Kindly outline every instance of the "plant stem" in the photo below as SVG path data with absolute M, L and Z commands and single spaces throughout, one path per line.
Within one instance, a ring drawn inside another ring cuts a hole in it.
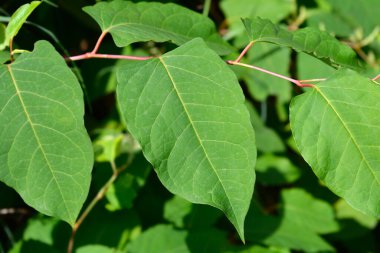
M 80 55 L 70 57 L 66 58 L 71 61 L 83 60 L 86 59 L 94 58 L 113 59 L 118 59 L 133 60 L 137 60 L 141 61 L 146 60 L 153 58 L 154 57 L 149 56 L 145 57 L 134 56 L 122 55 L 104 54 L 98 54 L 94 53 L 90 52 L 92 53 L 87 53 Z
M 371 79 L 374 81 L 375 81 L 379 79 L 380 78 L 380 74 L 379 74 L 375 77 Z
M 212 1 L 213 0 L 205 0 L 203 10 L 203 14 L 204 16 L 208 16 L 209 14 L 210 8 Z
M 243 50 L 236 60 L 233 62 L 240 62 L 242 58 L 253 45 L 254 43 L 252 40 Z
M 267 74 L 283 79 L 291 82 L 295 84 L 300 87 L 314 87 L 314 85 L 312 84 L 304 84 L 300 82 L 300 81 L 283 75 L 273 72 L 270 71 L 256 66 L 242 63 L 234 61 L 227 61 L 228 64 L 232 65 L 236 65 L 249 68 L 254 69 Z
M 103 31 L 99 37 L 92 51 L 80 55 L 68 57 L 65 59 L 71 61 L 75 61 L 93 58 L 114 59 L 136 60 L 147 60 L 152 58 L 151 56 L 147 57 L 131 56 L 123 55 L 103 54 L 99 54 L 97 53 L 99 49 L 102 42 L 103 42 L 104 38 L 108 33 L 108 31 Z
M 134 155 L 130 155 L 126 164 L 118 169 L 115 164 L 113 160 L 110 163 L 113 173 L 109 180 L 108 180 L 98 192 L 95 197 L 86 208 L 74 225 L 72 231 L 71 236 L 69 240 L 67 249 L 67 253 L 72 253 L 74 244 L 75 236 L 79 228 L 88 215 L 93 209 L 99 201 L 103 199 L 110 186 L 114 183 L 118 176 L 122 171 L 126 169 L 133 159 Z

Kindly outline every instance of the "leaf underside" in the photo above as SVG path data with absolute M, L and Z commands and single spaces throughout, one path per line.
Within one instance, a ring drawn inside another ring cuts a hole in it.
M 289 47 L 299 52 L 303 52 L 317 58 L 334 67 L 341 66 L 349 68 L 356 69 L 360 66 L 355 52 L 351 48 L 346 45 L 341 43 L 326 32 L 321 31 L 315 28 L 309 27 L 293 31 L 286 30 L 272 23 L 271 21 L 257 17 L 253 19 L 244 19 L 242 20 L 245 26 L 251 41 L 254 42 L 267 42 L 276 44 L 282 46 Z
M 135 3 L 117 0 L 112 2 L 102 2 L 95 5 L 83 8 L 83 10 L 96 20 L 103 32 L 109 32 L 112 36 L 117 46 L 123 47 L 135 42 L 151 41 L 160 42 L 170 41 L 177 45 L 181 45 L 197 37 L 203 38 L 209 47 L 213 49 L 220 54 L 227 54 L 231 52 L 231 47 L 217 34 L 214 23 L 208 18 L 200 14 L 175 4 L 170 3 L 166 4 L 151 2 L 147 3 L 143 2 L 139 3 Z
M 380 86 L 352 71 L 346 70 L 339 70 L 331 79 L 320 83 L 313 89 L 293 99 L 290 109 L 290 121 L 294 137 L 303 157 L 310 165 L 315 173 L 333 192 L 342 197 L 351 205 L 362 212 L 380 218 L 380 158 L 379 154 L 380 148 L 380 120 L 378 116 L 380 112 Z
M 92 146 L 84 126 L 83 119 L 84 112 L 83 95 L 79 83 L 62 58 L 48 42 L 42 41 L 36 43 L 34 52 L 21 54 L 16 61 L 8 65 L 0 65 L 0 137 L 1 141 L 0 152 L 0 163 L 2 167 L 0 171 L 0 180 L 12 187 L 19 193 L 26 203 L 40 212 L 57 217 L 73 225 L 87 195 L 90 182 L 93 159 Z
M 117 75 L 119 84 L 117 94 L 120 109 L 129 131 L 138 139 L 146 157 L 154 166 L 162 183 L 171 191 L 194 203 L 209 204 L 222 210 L 234 225 L 244 241 L 244 221 L 252 195 L 255 178 L 254 169 L 256 154 L 254 131 L 250 123 L 248 111 L 244 105 L 244 97 L 234 74 L 222 60 L 200 39 L 194 40 L 158 58 L 142 62 L 128 64 L 119 69 Z

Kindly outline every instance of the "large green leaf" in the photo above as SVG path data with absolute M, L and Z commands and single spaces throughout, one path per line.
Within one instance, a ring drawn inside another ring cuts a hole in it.
M 351 68 L 358 68 L 359 64 L 355 53 L 351 48 L 346 45 L 341 43 L 336 39 L 327 33 L 311 27 L 297 30 L 292 32 L 274 24 L 270 21 L 266 19 L 262 19 L 258 17 L 253 19 L 243 19 L 243 22 L 246 28 L 251 41 L 254 42 L 267 42 L 289 47 L 299 52 L 307 53 L 333 66 L 343 66 Z
M 2 50 L 9 45 L 10 41 L 11 40 L 15 37 L 28 17 L 41 2 L 39 1 L 33 1 L 29 4 L 25 4 L 18 8 L 14 14 L 12 15 L 10 20 L 6 28 L 5 33 L 5 37 L 4 41 L 0 40 L 1 44 L 0 45 L 0 50 Z M 1 36 L 0 34 L 0 38 L 1 40 Z
M 249 119 L 249 114 L 244 104 L 244 97 L 234 74 L 222 60 L 200 39 L 194 40 L 158 58 L 142 62 L 128 64 L 120 68 L 118 72 L 119 86 L 117 90 L 119 107 L 129 130 L 139 141 L 146 157 L 156 169 L 162 183 L 171 191 L 194 203 L 208 204 L 221 209 L 235 226 L 243 239 L 244 220 L 252 195 L 255 176 L 253 170 L 256 158 L 256 153 L 254 132 Z
M 92 146 L 83 124 L 84 107 L 83 102 L 83 95 L 79 84 L 74 75 L 66 65 L 64 60 L 49 43 L 42 41 L 36 44 L 33 53 L 24 53 L 12 64 L 0 66 L 0 163 L 2 167 L 0 171 L 0 180 L 12 187 L 22 196 L 26 203 L 45 214 L 55 216 L 68 222 L 73 225 L 87 195 L 88 191 L 93 160 Z
M 304 159 L 308 162 L 315 173 L 330 189 L 338 195 L 343 197 L 349 204 L 365 213 L 380 218 L 380 167 L 379 163 L 380 137 L 380 120 L 378 116 L 380 103 L 380 86 L 356 73 L 348 70 L 340 70 L 330 79 L 317 85 L 306 93 L 296 97 L 291 103 L 290 114 L 291 126 L 296 143 Z
M 95 19 L 100 26 L 103 32 L 109 32 L 112 36 L 117 46 L 123 47 L 135 42 L 146 41 L 152 40 L 156 42 L 161 42 L 170 41 L 178 45 L 184 44 L 194 38 L 199 37 L 203 38 L 209 46 L 220 54 L 227 54 L 231 52 L 231 48 L 217 33 L 214 24 L 209 18 L 188 9 L 172 3 L 166 4 L 150 2 L 151 3 L 135 3 L 117 0 L 109 3 L 103 2 L 99 3 L 94 6 L 85 7 L 84 10 Z

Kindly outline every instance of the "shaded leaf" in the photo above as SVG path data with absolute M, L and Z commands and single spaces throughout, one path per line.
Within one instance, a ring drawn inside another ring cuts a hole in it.
M 81 247 L 76 250 L 76 253 L 116 253 L 119 251 L 116 251 L 112 248 L 107 247 L 102 245 L 86 245 Z
M 283 210 L 285 218 L 291 220 L 296 224 L 303 228 L 321 234 L 336 232 L 339 228 L 338 224 L 335 220 L 334 216 L 334 212 L 332 208 L 328 203 L 321 200 L 315 198 L 303 190 L 294 188 L 296 189 L 282 190 L 282 197 L 284 204 Z
M 353 207 L 369 215 L 380 217 L 380 172 L 379 161 L 380 139 L 376 137 L 380 135 L 380 120 L 377 116 L 379 112 L 380 100 L 380 89 L 378 85 L 366 78 L 361 76 L 355 72 L 347 70 L 340 70 L 330 79 L 319 84 L 307 92 L 293 99 L 290 109 L 290 118 L 291 126 L 296 143 L 303 157 L 309 164 L 315 173 L 333 192 L 342 197 Z
M 271 153 L 272 152 L 281 152 L 285 150 L 285 146 L 282 140 L 278 134 L 272 129 L 266 126 L 265 125 L 253 106 L 249 103 L 246 103 L 246 105 L 250 115 L 250 119 L 255 131 L 256 137 L 256 144 L 259 151 Z
M 133 160 L 133 161 L 123 173 L 119 175 L 118 180 L 111 185 L 106 194 L 106 197 L 109 203 L 107 203 L 106 208 L 111 211 L 120 210 L 126 208 L 130 208 L 133 206 L 133 202 L 137 195 L 139 190 L 144 184 L 152 169 L 150 164 L 146 160 L 140 152 Z
M 252 69 L 244 68 L 245 72 L 242 78 L 247 84 L 250 94 L 256 99 L 260 101 L 264 101 L 270 96 L 276 96 L 280 102 L 286 102 L 290 101 L 292 88 L 288 81 L 257 71 L 252 71 Z M 248 63 L 266 69 L 274 71 L 279 74 L 287 76 L 289 75 L 289 68 L 290 50 L 287 48 L 281 48 L 275 45 L 263 43 L 258 43 L 249 52 L 248 50 L 247 59 Z
M 93 159 L 93 152 L 90 140 L 84 127 L 83 120 L 84 109 L 82 92 L 79 84 L 74 75 L 66 65 L 62 57 L 46 41 L 36 42 L 34 51 L 30 53 L 23 53 L 14 63 L 0 67 L 0 134 L 1 141 L 0 152 L 0 162 L 3 166 L 0 172 L 0 179 L 18 192 L 28 205 L 47 215 L 51 215 L 64 220 L 73 225 L 87 195 L 90 182 Z
M 296 250 L 303 250 L 307 252 L 316 252 L 325 251 L 329 252 L 334 251 L 330 245 L 314 232 L 297 223 L 295 223 L 291 217 L 285 217 L 283 213 L 279 216 L 274 216 L 266 214 L 259 209 L 261 209 L 257 204 L 252 206 L 247 216 L 246 231 L 247 240 L 260 243 L 263 243 L 270 246 L 274 246 L 288 248 Z
M 243 22 L 246 28 L 251 41 L 254 42 L 267 42 L 277 44 L 277 45 L 289 47 L 299 52 L 303 52 L 324 61 L 328 64 L 334 66 L 342 66 L 356 69 L 359 67 L 359 63 L 355 53 L 351 48 L 346 45 L 341 43 L 336 39 L 327 33 L 311 27 L 301 29 L 294 31 L 289 31 L 281 27 L 274 24 L 266 19 L 257 18 L 253 19 L 243 19 Z
M 144 154 L 156 169 L 161 181 L 169 190 L 194 203 L 208 204 L 222 210 L 234 225 L 243 239 L 244 220 L 252 195 L 255 176 L 253 170 L 256 158 L 255 139 L 248 112 L 244 104 L 244 97 L 234 74 L 222 60 L 199 39 L 194 40 L 158 58 L 142 62 L 134 63 L 121 67 L 118 72 L 118 85 L 117 93 L 120 110 L 128 128 L 133 135 L 141 144 Z
M 295 1 L 289 0 L 254 0 L 256 1 L 248 0 L 223 0 L 220 5 L 226 17 L 226 20 L 229 26 L 227 35 L 226 36 L 228 39 L 244 32 L 244 28 L 241 23 L 241 18 L 250 18 L 259 17 L 266 18 L 276 23 L 283 19 L 295 10 Z
M 288 158 L 276 156 L 269 154 L 267 155 L 259 156 L 257 160 L 256 167 L 255 169 L 257 173 L 257 181 L 262 182 L 260 183 L 271 185 L 286 184 L 291 183 L 297 180 L 300 176 L 300 172 L 298 168 L 294 166 Z
M 172 226 L 168 225 L 158 225 L 149 229 L 140 235 L 138 238 L 127 245 L 128 252 L 133 253 L 145 253 L 149 252 L 162 253 L 172 252 L 181 253 L 191 253 L 186 243 L 186 239 L 187 233 L 186 231 L 175 230 Z
M 231 48 L 217 33 L 213 22 L 208 18 L 200 14 L 175 4 L 170 3 L 166 4 L 152 2 L 148 3 L 135 3 L 117 0 L 112 2 L 102 2 L 92 6 L 85 7 L 84 10 L 95 19 L 100 26 L 103 32 L 109 32 L 112 36 L 117 46 L 123 47 L 135 42 L 148 41 L 152 40 L 156 42 L 161 42 L 170 41 L 177 45 L 181 45 L 197 37 L 203 38 L 209 47 L 221 54 L 227 54 L 231 52 Z
M 33 1 L 29 4 L 25 4 L 19 7 L 13 15 L 12 15 L 10 20 L 6 28 L 5 33 L 5 37 L 3 41 L 1 39 L 1 34 L 0 37 L 0 42 L 2 42 L 0 45 L 0 50 L 2 50 L 6 47 L 9 46 L 10 40 L 11 40 L 15 37 L 22 26 L 28 17 L 41 2 L 42 1 Z
M 169 221 L 173 223 L 176 226 L 182 228 L 184 227 L 184 220 L 185 216 L 189 214 L 191 211 L 192 207 L 192 203 L 178 196 L 174 196 L 174 197 L 165 203 L 164 210 L 164 218 Z

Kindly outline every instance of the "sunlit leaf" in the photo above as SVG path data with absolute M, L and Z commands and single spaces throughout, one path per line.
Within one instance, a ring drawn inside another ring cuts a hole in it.
M 84 108 L 82 91 L 78 82 L 74 75 L 66 65 L 62 57 L 45 41 L 36 43 L 34 51 L 30 53 L 23 53 L 16 61 L 11 64 L 0 66 L 0 136 L 1 140 L 0 151 L 0 163 L 2 167 L 0 171 L 0 179 L 18 192 L 27 204 L 45 214 L 57 217 L 64 220 L 73 225 L 87 195 L 90 183 L 93 160 L 93 149 L 83 123 Z
M 152 40 L 156 42 L 161 42 L 170 41 L 178 45 L 181 45 L 197 37 L 203 38 L 209 47 L 221 54 L 227 54 L 231 51 L 231 47 L 217 34 L 214 24 L 210 19 L 200 14 L 175 4 L 170 3 L 166 4 L 152 2 L 148 3 L 135 3 L 117 0 L 112 2 L 102 2 L 92 6 L 85 7 L 84 10 L 95 19 L 100 26 L 103 32 L 109 32 L 112 36 L 117 46 L 123 47 L 135 42 L 148 41 Z
M 380 103 L 380 86 L 355 72 L 347 70 L 340 70 L 330 79 L 317 85 L 305 93 L 293 99 L 290 110 L 291 126 L 296 143 L 303 157 L 309 164 L 315 173 L 333 192 L 342 197 L 353 207 L 369 215 L 380 217 L 380 167 L 379 162 L 380 138 L 380 127 L 379 109 Z
M 208 204 L 222 210 L 234 225 L 243 239 L 244 220 L 252 195 L 255 176 L 253 170 L 256 158 L 255 139 L 248 112 L 244 104 L 244 97 L 234 74 L 222 60 L 200 39 L 196 39 L 158 58 L 142 62 L 134 63 L 121 67 L 118 72 L 119 85 L 117 92 L 120 110 L 128 128 L 141 145 L 145 156 L 152 163 L 164 185 L 171 191 L 194 203 Z
M 0 37 L 0 42 L 2 42 L 0 45 L 0 50 L 2 50 L 9 45 L 10 41 L 11 40 L 15 37 L 22 26 L 28 17 L 41 2 L 42 1 L 33 1 L 29 4 L 25 4 L 18 8 L 14 14 L 12 15 L 10 20 L 6 28 L 5 33 L 5 37 L 3 41 L 1 39 L 1 34 Z

